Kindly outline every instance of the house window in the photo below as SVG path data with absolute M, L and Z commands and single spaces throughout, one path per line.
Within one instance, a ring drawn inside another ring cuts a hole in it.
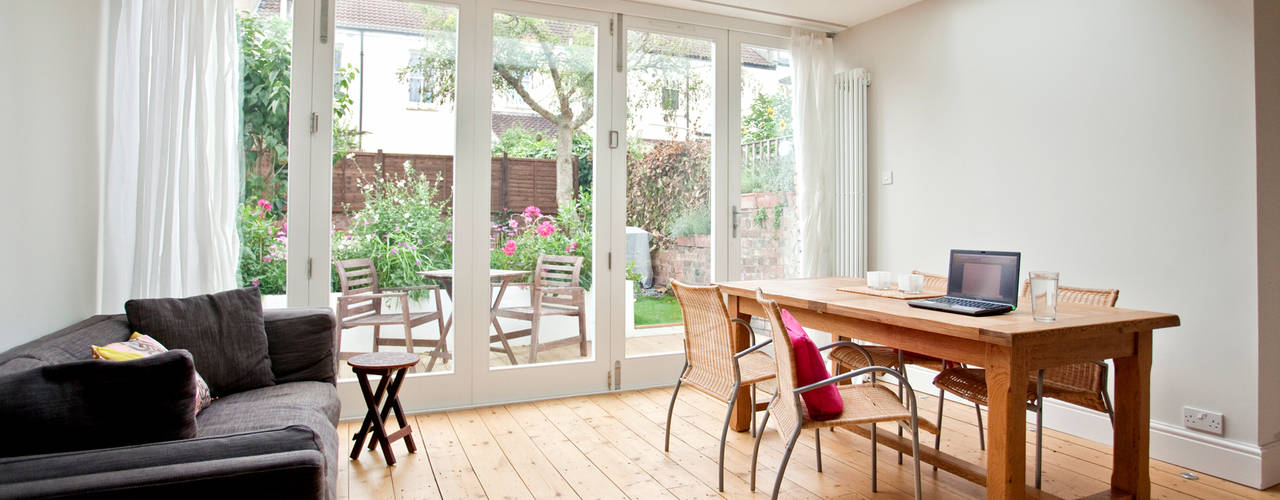
M 408 91 L 408 101 L 411 103 L 427 103 L 432 102 L 434 98 L 434 94 L 428 83 L 427 70 L 425 66 L 426 58 L 422 52 L 418 51 L 412 51 L 409 57 L 409 71 L 407 75 Z

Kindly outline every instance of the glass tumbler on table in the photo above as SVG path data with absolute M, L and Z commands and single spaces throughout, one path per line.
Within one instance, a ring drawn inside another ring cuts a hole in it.
M 1052 322 L 1056 320 L 1056 314 L 1058 294 L 1058 286 L 1059 272 L 1054 272 L 1029 272 L 1030 281 L 1033 319 L 1039 322 Z

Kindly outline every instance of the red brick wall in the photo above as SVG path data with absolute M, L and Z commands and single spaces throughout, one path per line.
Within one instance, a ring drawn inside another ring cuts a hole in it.
M 799 272 L 799 226 L 795 219 L 795 193 L 750 193 L 742 195 L 739 203 L 740 215 L 738 231 L 743 279 L 765 279 L 797 276 Z M 666 287 L 673 278 L 687 283 L 704 284 L 710 282 L 710 238 L 707 234 L 675 238 L 672 245 L 655 253 L 652 260 L 654 268 L 655 286 Z

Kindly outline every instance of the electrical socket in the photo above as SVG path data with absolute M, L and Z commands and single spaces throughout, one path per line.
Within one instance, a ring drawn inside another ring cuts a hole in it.
M 1188 407 L 1184 406 L 1184 427 L 1220 436 L 1224 434 L 1223 429 L 1223 424 L 1224 416 L 1220 413 Z
M 893 184 L 894 180 L 893 176 L 893 172 L 890 170 L 883 174 L 881 178 L 882 185 L 889 185 Z

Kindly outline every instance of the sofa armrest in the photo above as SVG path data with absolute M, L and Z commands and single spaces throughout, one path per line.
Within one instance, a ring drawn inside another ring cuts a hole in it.
M 336 383 L 337 357 L 335 353 L 336 348 L 335 321 L 332 311 L 327 308 L 288 308 L 284 309 L 268 309 L 264 311 L 264 319 L 272 370 L 276 384 L 299 381 L 319 381 Z
M 190 439 L 123 447 L 21 457 L 13 457 L 0 460 L 0 498 L 20 498 L 59 496 L 182 497 L 194 491 L 207 493 L 245 491 L 258 495 L 270 491 L 273 496 L 317 498 L 326 496 L 325 459 L 313 432 L 305 426 L 291 426 L 286 428 L 215 437 Z

